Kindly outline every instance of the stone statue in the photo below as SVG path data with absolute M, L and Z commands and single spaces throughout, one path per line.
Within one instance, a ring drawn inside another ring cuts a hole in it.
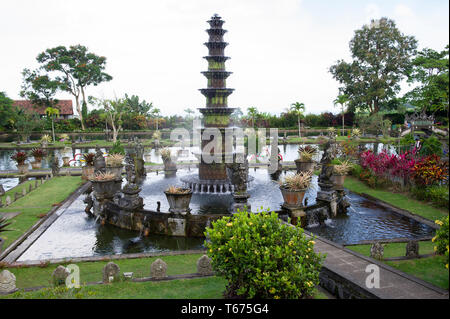
M 105 173 L 106 171 L 106 162 L 102 152 L 98 146 L 98 144 L 95 149 L 96 149 L 96 154 L 94 158 L 94 171 L 96 174 L 99 173 Z
M 331 177 L 333 174 L 333 167 L 331 163 L 333 159 L 332 144 L 332 143 L 329 139 L 324 146 L 324 152 L 322 158 L 320 162 L 322 166 L 322 168 L 321 172 L 319 176 L 319 186 L 323 189 L 328 189 L 332 188 L 333 184 L 331 181 Z
M 59 176 L 60 167 L 59 166 L 59 161 L 57 157 L 56 157 L 53 152 L 51 159 L 51 163 L 52 173 L 53 176 Z

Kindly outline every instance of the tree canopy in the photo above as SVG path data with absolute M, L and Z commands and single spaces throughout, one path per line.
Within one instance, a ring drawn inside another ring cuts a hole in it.
M 405 95 L 405 99 L 412 104 L 421 108 L 423 112 L 428 111 L 448 111 L 449 99 L 449 46 L 447 45 L 443 51 L 439 52 L 432 49 L 426 48 L 419 52 L 412 63 L 413 67 L 409 75 L 408 82 L 419 84 Z
M 340 93 L 349 96 L 349 109 L 353 111 L 357 108 L 364 111 L 368 111 L 373 114 L 379 111 L 381 106 L 395 96 L 400 90 L 400 81 L 411 72 L 411 57 L 416 53 L 417 41 L 413 36 L 404 36 L 396 26 L 394 21 L 387 18 L 382 18 L 378 20 L 372 20 L 371 25 L 364 25 L 361 29 L 357 30 L 349 45 L 352 57 L 351 63 L 340 60 L 328 69 L 334 78 L 341 84 Z
M 78 113 L 82 124 L 82 128 L 84 131 L 83 114 L 80 104 L 80 94 L 82 99 L 82 103 L 86 105 L 86 99 L 85 90 L 87 86 L 91 85 L 95 86 L 103 82 L 112 80 L 112 76 L 104 72 L 106 61 L 106 57 L 97 55 L 88 51 L 87 47 L 80 45 L 75 45 L 68 48 L 64 46 L 59 46 L 54 48 L 50 48 L 39 54 L 36 59 L 41 65 L 41 69 L 51 73 L 56 73 L 55 80 L 59 82 L 60 89 L 68 92 L 75 97 L 76 107 Z

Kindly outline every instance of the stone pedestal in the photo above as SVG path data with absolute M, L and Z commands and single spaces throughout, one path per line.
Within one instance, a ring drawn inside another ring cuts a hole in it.
M 250 196 L 246 193 L 244 194 L 234 194 L 233 196 L 234 202 L 232 205 L 232 212 L 233 214 L 238 213 L 238 209 L 240 211 L 242 211 L 246 209 L 247 212 L 251 212 L 251 206 L 247 201 Z
M 306 219 L 305 207 L 303 206 L 294 206 L 284 203 L 282 206 L 283 211 L 287 212 L 287 213 L 291 220 L 291 224 L 294 225 L 301 224 L 299 225 L 303 228 L 307 226 Z
M 325 202 L 329 205 L 332 217 L 336 217 L 338 210 L 337 208 L 338 204 L 338 196 L 336 191 L 330 190 L 324 191 L 322 190 L 317 193 L 317 196 L 316 201 L 319 202 Z

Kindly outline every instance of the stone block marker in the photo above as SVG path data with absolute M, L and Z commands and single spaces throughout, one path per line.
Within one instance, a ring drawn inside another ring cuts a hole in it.
M 12 201 L 10 196 L 8 196 L 10 195 L 6 196 L 5 202 L 6 206 L 9 206 L 10 205 Z
M 0 208 L 3 207 L 3 204 L 1 196 L 0 199 Z
M 102 271 L 103 277 L 103 283 L 108 283 L 119 280 L 120 274 L 120 267 L 116 264 L 114 262 L 110 262 L 106 265 L 105 265 Z
M 151 278 L 159 279 L 166 278 L 167 276 L 167 264 L 161 259 L 159 258 L 151 264 L 150 270 L 150 274 Z
M 409 240 L 406 246 L 406 257 L 413 257 L 417 258 L 419 255 L 419 242 L 417 241 L 411 240 L 410 242 Z
M 33 189 L 33 185 L 31 184 L 29 184 L 29 187 L 28 192 L 31 192 Z
M 17 192 L 15 192 L 14 197 L 14 201 L 16 201 L 20 198 L 20 194 Z
M 27 193 L 26 187 L 25 186 L 22 190 L 22 196 L 25 196 Z
M 68 276 L 69 276 L 70 272 L 64 266 L 60 265 L 54 270 L 54 271 L 52 274 L 52 282 L 54 286 L 65 285 L 65 281 Z
M 35 187 L 35 190 L 38 186 L 38 182 L 39 182 L 37 178 L 35 181 L 34 189 Z
M 4 270 L 0 272 L 0 294 L 3 293 L 8 293 L 12 292 L 16 290 L 16 278 L 14 274 L 7 270 Z
M 202 275 L 209 275 L 213 274 L 213 268 L 212 270 L 211 259 L 206 255 L 204 255 L 198 259 L 197 262 L 197 272 Z
M 381 243 L 377 242 L 373 244 L 372 245 L 370 249 L 370 257 L 378 260 L 382 260 L 383 259 L 384 249 L 383 245 Z

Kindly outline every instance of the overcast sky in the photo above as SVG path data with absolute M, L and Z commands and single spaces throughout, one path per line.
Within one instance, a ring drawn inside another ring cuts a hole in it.
M 239 107 L 245 112 L 248 107 L 255 106 L 258 110 L 278 114 L 295 101 L 306 103 L 306 113 L 339 112 L 332 102 L 338 94 L 338 85 L 327 69 L 339 59 L 351 60 L 348 44 L 355 31 L 374 18 L 387 17 L 393 19 L 403 34 L 416 36 L 420 49 L 427 47 L 441 51 L 449 42 L 449 2 L 445 0 L 414 1 L 310 0 L 158 0 L 137 1 L 91 0 L 64 1 L 60 0 L 0 0 L 0 91 L 4 91 L 10 98 L 18 99 L 22 80 L 21 71 L 25 68 L 37 68 L 36 56 L 45 49 L 61 45 L 83 44 L 92 52 L 107 57 L 106 72 L 113 76 L 113 80 L 87 90 L 88 95 L 109 98 L 135 94 L 159 107 L 164 115 L 183 114 L 183 109 L 205 107 L 205 99 L 197 89 L 206 87 L 206 79 L 200 72 L 207 69 L 207 61 L 201 58 L 207 54 L 207 49 L 203 44 L 207 39 L 207 20 L 216 12 L 225 20 L 224 28 L 228 30 L 224 38 L 229 44 L 224 53 L 232 58 L 226 62 L 227 70 L 234 72 L 228 79 L 227 86 L 236 90 L 229 98 L 229 107 Z M 72 97 L 66 94 L 59 94 L 59 99 Z

